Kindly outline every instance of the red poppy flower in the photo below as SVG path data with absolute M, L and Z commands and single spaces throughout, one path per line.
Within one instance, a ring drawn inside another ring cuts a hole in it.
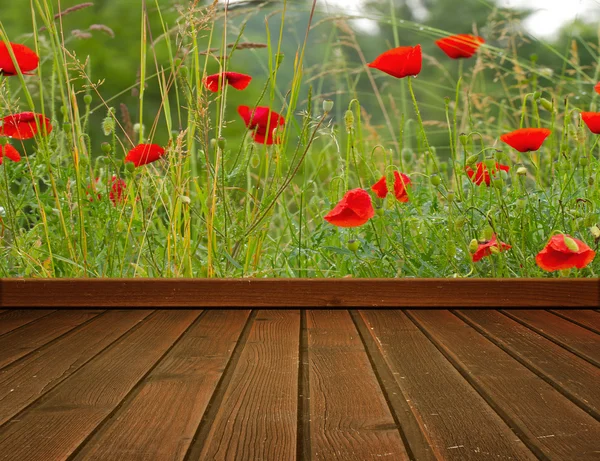
M 494 233 L 491 240 L 481 243 L 479 245 L 476 251 L 472 256 L 473 262 L 477 262 L 483 258 L 492 254 L 491 248 L 497 248 L 498 251 L 504 251 L 510 249 L 512 245 L 509 245 L 503 242 L 498 242 Z
M 125 158 L 125 162 L 133 162 L 136 168 L 137 167 L 151 163 L 157 160 L 163 156 L 165 152 L 163 148 L 158 145 L 154 144 L 139 144 L 139 145 L 130 150 Z
M 600 134 L 600 112 L 581 112 L 581 117 L 583 121 L 587 126 L 592 133 L 596 134 Z
M 39 57 L 34 51 L 24 45 L 18 44 L 10 43 L 10 47 L 12 50 L 17 64 L 22 73 L 26 74 L 36 69 L 39 63 Z M 17 70 L 11 58 L 8 48 L 4 42 L 0 40 L 0 75 L 11 76 L 18 75 Z
M 225 83 L 230 85 L 238 90 L 242 90 L 246 88 L 249 84 L 253 77 L 244 74 L 233 72 L 225 72 L 221 74 L 220 73 L 211 75 L 204 79 L 204 84 L 207 89 L 213 92 L 217 92 L 219 89 L 221 79 L 224 79 Z
M 454 35 L 440 39 L 435 42 L 447 56 L 453 59 L 465 58 L 469 58 L 473 56 L 481 44 L 485 43 L 485 40 L 481 37 L 468 34 L 457 34 L 459 35 Z
M 421 45 L 413 47 L 407 46 L 394 48 L 385 52 L 377 57 L 372 63 L 368 64 L 368 67 L 377 69 L 397 78 L 402 78 L 408 76 L 415 76 L 420 73 L 422 65 L 422 58 Z
M 12 145 L 8 144 L 5 145 L 0 145 L 0 165 L 1 165 L 3 161 L 3 157 L 7 157 L 8 158 L 14 162 L 18 162 L 22 159 L 19 153 Z
M 580 269 L 588 265 L 595 258 L 595 252 L 582 241 L 564 234 L 558 234 L 553 236 L 542 250 L 536 255 L 536 262 L 539 267 L 546 271 L 552 271 L 568 269 L 575 267 Z M 565 242 L 565 238 L 570 239 Z
M 539 149 L 546 138 L 551 134 L 551 130 L 543 128 L 521 128 L 501 136 L 500 139 L 504 142 L 520 152 L 535 151 Z
M 109 198 L 112 202 L 114 206 L 125 201 L 124 193 L 126 190 L 126 182 L 115 175 L 113 175 L 111 179 L 111 189 L 109 193 Z
M 97 199 L 101 201 L 101 194 L 96 192 L 98 191 L 96 190 L 97 184 L 100 178 L 98 177 L 97 177 L 94 182 L 88 185 L 85 193 L 91 203 L 95 200 L 93 195 L 96 195 Z
M 52 126 L 49 119 L 41 114 L 37 114 L 32 112 L 23 112 L 5 117 L 1 119 L 0 136 L 5 136 L 21 140 L 29 139 L 34 137 L 38 131 L 38 127 L 42 129 L 42 135 L 47 136 L 52 130 Z
M 258 143 L 270 145 L 275 143 L 276 145 L 281 141 L 273 136 L 273 131 L 277 126 L 285 124 L 285 118 L 276 112 L 272 111 L 267 107 L 263 106 L 259 106 L 252 110 L 247 106 L 242 105 L 238 107 L 238 112 L 244 121 L 247 128 L 254 131 L 253 136 L 254 141 Z
M 486 166 L 483 162 L 477 162 L 477 167 L 475 171 L 469 166 L 466 167 L 467 174 L 473 183 L 480 186 L 484 181 L 487 186 L 490 186 L 491 180 L 491 176 L 492 175 L 495 175 L 498 170 L 502 170 L 508 172 L 510 168 L 509 166 L 500 164 L 496 162 L 496 167 L 491 171 L 491 175 Z
M 337 205 L 323 218 L 333 225 L 341 227 L 357 227 L 364 224 L 375 215 L 370 196 L 365 190 L 358 188 L 347 192 Z
M 411 184 L 410 178 L 405 174 L 394 171 L 394 194 L 399 201 L 404 203 L 409 201 L 409 198 L 406 187 Z M 385 198 L 388 193 L 388 190 L 386 182 L 386 178 L 384 175 L 377 183 L 373 185 L 371 189 L 374 191 L 379 198 Z
M 595 85 L 594 89 L 599 95 L 600 93 L 600 82 L 599 82 Z

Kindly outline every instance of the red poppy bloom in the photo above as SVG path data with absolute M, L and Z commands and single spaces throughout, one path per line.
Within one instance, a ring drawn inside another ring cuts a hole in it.
M 12 145 L 8 144 L 5 145 L 0 145 L 0 165 L 1 165 L 3 161 L 3 157 L 7 157 L 8 158 L 14 162 L 18 162 L 22 159 L 19 153 Z
M 546 138 L 551 134 L 551 130 L 543 128 L 521 128 L 501 136 L 500 139 L 504 142 L 520 152 L 535 151 L 539 149 Z
M 364 224 L 375 215 L 370 196 L 365 190 L 358 188 L 347 192 L 337 205 L 323 218 L 333 225 L 341 227 L 357 227 Z
M 409 201 L 409 198 L 406 187 L 411 184 L 410 178 L 405 174 L 394 171 L 394 194 L 399 201 L 404 203 Z M 388 193 L 388 190 L 386 182 L 386 178 L 384 175 L 377 183 L 373 185 L 371 189 L 374 191 L 379 198 L 385 198 Z
M 12 50 L 17 64 L 22 73 L 26 74 L 36 69 L 39 63 L 39 57 L 34 51 L 24 45 L 18 44 L 10 43 L 10 47 Z M 0 40 L 0 75 L 11 76 L 18 75 L 17 70 L 11 58 L 8 48 L 4 42 Z
M 255 142 L 268 145 L 277 144 L 281 141 L 273 136 L 273 131 L 277 126 L 285 124 L 285 118 L 276 112 L 272 111 L 267 107 L 263 106 L 259 106 L 252 110 L 247 106 L 242 105 L 238 107 L 238 112 L 248 129 L 253 130 L 253 138 Z
M 91 203 L 95 200 L 93 195 L 96 195 L 97 199 L 101 201 L 101 194 L 96 192 L 98 191 L 96 190 L 97 184 L 100 178 L 98 177 L 97 177 L 94 182 L 88 185 L 85 193 Z
M 468 34 L 457 34 L 459 35 L 454 35 L 440 39 L 435 42 L 447 56 L 453 59 L 465 58 L 469 58 L 473 56 L 481 44 L 485 43 L 485 40 L 481 37 Z
M 249 84 L 253 77 L 244 74 L 233 72 L 225 72 L 221 74 L 220 73 L 211 75 L 204 79 L 204 84 L 209 91 L 216 92 L 219 90 L 220 83 L 223 78 L 225 83 L 230 85 L 238 90 L 242 90 L 246 88 Z
M 587 126 L 592 133 L 596 134 L 600 134 L 600 112 L 581 112 L 581 116 L 583 121 Z
M 480 243 L 476 251 L 472 256 L 473 262 L 477 262 L 483 258 L 492 254 L 491 248 L 497 248 L 498 251 L 504 251 L 510 249 L 512 245 L 509 245 L 503 242 L 498 242 L 494 233 L 491 240 Z
M 491 176 L 495 175 L 498 170 L 509 171 L 509 166 L 500 164 L 496 161 L 496 167 L 491 171 L 491 175 L 487 168 L 483 162 L 478 162 L 476 165 L 477 167 L 475 171 L 469 166 L 466 167 L 467 174 L 473 183 L 480 186 L 484 181 L 487 186 L 490 186 Z
M 52 131 L 52 126 L 49 119 L 41 114 L 37 114 L 32 112 L 24 112 L 5 117 L 1 119 L 0 136 L 5 136 L 21 140 L 29 139 L 34 137 L 38 131 L 38 127 L 42 129 L 41 135 L 46 136 Z
M 109 198 L 112 202 L 114 206 L 125 201 L 124 193 L 126 190 L 126 182 L 115 175 L 113 175 L 111 179 L 111 188 L 109 194 Z
M 594 89 L 599 95 L 600 93 L 600 82 L 599 82 L 595 85 Z
M 580 269 L 588 265 L 595 258 L 595 252 L 582 241 L 564 234 L 558 234 L 553 236 L 542 250 L 536 255 L 536 262 L 539 267 L 546 271 L 552 271 L 568 269 L 575 267 Z M 571 239 L 565 243 L 565 238 Z
M 394 48 L 385 52 L 377 57 L 372 63 L 368 64 L 368 67 L 377 69 L 397 78 L 402 78 L 408 76 L 415 76 L 420 73 L 422 65 L 422 58 L 421 45 L 413 47 L 407 46 Z
M 157 160 L 163 156 L 165 152 L 163 148 L 158 145 L 154 144 L 139 144 L 139 145 L 130 150 L 125 158 L 125 162 L 133 162 L 136 168 L 137 167 L 151 163 Z

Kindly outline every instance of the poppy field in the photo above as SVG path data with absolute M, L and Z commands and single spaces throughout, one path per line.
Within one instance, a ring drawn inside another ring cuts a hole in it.
M 0 19 L 0 275 L 6 277 L 598 277 L 600 232 L 600 47 L 589 45 L 599 64 L 585 69 L 567 55 L 561 69 L 547 69 L 517 51 L 518 35 L 507 40 L 505 32 L 480 36 L 476 30 L 437 30 L 406 22 L 392 14 L 378 18 L 394 31 L 393 40 L 373 39 L 363 47 L 345 17 L 320 15 L 317 0 L 302 8 L 304 21 L 294 21 L 294 8 L 283 0 L 267 14 L 256 8 L 229 8 L 227 1 L 205 4 L 193 0 L 178 8 L 175 20 L 163 18 L 159 1 L 140 1 L 139 41 L 138 79 L 133 85 L 137 108 L 119 104 L 119 95 L 105 94 L 102 84 L 112 76 L 90 74 L 92 56 L 76 55 L 65 41 L 62 20 L 88 4 L 61 11 L 51 0 L 31 0 L 31 29 L 10 37 Z M 264 17 L 264 34 L 247 38 L 244 29 L 248 17 Z M 305 66 L 306 55 L 321 45 L 325 50 L 322 65 Z M 148 92 L 159 94 L 159 105 L 148 112 Z M 162 34 L 150 34 L 148 7 Z M 293 35 L 299 45 L 290 53 L 281 51 Z M 427 80 L 428 68 L 435 69 L 444 78 Z M 359 63 L 350 69 L 342 60 L 349 54 Z

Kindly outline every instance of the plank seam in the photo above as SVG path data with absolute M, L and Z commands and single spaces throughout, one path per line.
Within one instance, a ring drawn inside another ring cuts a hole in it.
M 85 450 L 85 445 L 97 434 L 103 431 L 110 420 L 139 393 L 140 388 L 146 379 L 161 362 L 164 358 L 182 339 L 193 326 L 205 315 L 206 311 L 202 311 L 195 320 L 190 323 L 185 329 L 165 351 L 130 390 L 108 415 L 86 436 L 74 451 L 70 453 L 66 460 L 66 461 L 70 461 L 77 457 L 82 450 Z M 139 324 L 143 323 L 145 321 L 141 321 Z M 149 316 L 143 320 L 146 320 Z
M 297 427 L 297 448 L 296 459 L 299 461 L 310 461 L 312 457 L 311 449 L 310 430 L 310 403 L 309 399 L 310 393 L 309 368 L 308 334 L 307 327 L 306 310 L 300 310 L 300 319 L 299 357 L 298 383 L 298 407 L 297 412 L 298 416 Z
M 56 312 L 56 310 L 52 310 L 46 314 L 32 320 L 15 328 L 4 333 L 0 334 L 0 338 L 5 335 L 19 330 L 20 329 L 24 327 L 32 324 L 40 320 L 45 318 L 55 312 Z M 10 311 L 6 311 L 2 313 L 0 313 L 0 321 L 2 316 L 6 315 Z M 22 309 L 14 309 L 14 311 L 17 311 Z
M 547 339 L 551 341 L 557 345 L 565 349 L 584 360 L 593 365 L 600 368 L 600 363 L 592 358 L 570 346 L 562 341 L 544 332 L 538 328 L 515 316 L 503 310 L 499 310 L 499 312 L 524 326 Z
M 466 317 L 462 313 L 451 310 L 450 312 L 470 326 L 493 344 L 498 347 L 539 377 L 541 379 L 550 385 L 574 404 L 581 408 L 597 420 L 600 421 L 600 414 L 591 407 L 585 403 L 585 401 L 572 393 L 568 390 L 561 387 L 559 383 L 553 380 L 551 376 L 547 375 L 544 371 L 538 368 L 535 363 L 519 355 L 517 351 L 508 346 L 503 345 L 501 341 L 496 338 L 490 333 L 486 332 L 485 329 Z
M 548 312 L 572 323 L 588 330 L 596 334 L 600 335 L 600 330 L 595 329 L 577 321 L 566 316 L 559 311 L 551 310 L 547 310 Z
M 245 347 L 257 314 L 258 310 L 252 310 L 245 324 L 222 374 L 207 405 L 201 420 L 183 458 L 184 461 L 189 461 L 192 459 L 198 459 L 218 413 L 242 353 Z
M 486 402 L 497 414 L 505 423 L 508 427 L 539 460 L 546 461 L 552 461 L 551 458 L 547 457 L 536 443 L 525 434 L 518 425 L 496 402 L 487 391 L 474 380 L 469 374 L 467 369 L 463 367 L 459 360 L 452 355 L 448 349 L 436 340 L 430 332 L 408 311 L 404 311 L 406 315 L 415 325 L 429 340 L 467 382 Z

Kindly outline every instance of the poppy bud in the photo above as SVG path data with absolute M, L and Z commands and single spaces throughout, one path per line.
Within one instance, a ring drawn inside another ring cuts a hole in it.
M 541 98 L 540 101 L 541 106 L 548 111 L 551 112 L 554 110 L 553 105 L 550 101 L 545 98 Z
M 518 176 L 525 176 L 527 173 L 527 168 L 525 167 L 519 167 L 516 172 Z
M 492 254 L 498 254 L 500 253 L 500 249 L 496 246 L 491 246 L 489 249 Z
M 489 225 L 484 228 L 483 233 L 485 240 L 490 240 L 493 236 L 494 232 L 491 226 L 490 227 Z
M 448 191 L 448 192 L 446 197 L 448 202 L 451 203 L 453 202 L 455 198 L 455 194 L 452 190 Z
M 217 141 L 217 144 L 222 151 L 224 149 L 226 145 L 226 141 L 225 138 L 221 137 L 219 137 Z
M 477 239 L 473 239 L 470 241 L 469 248 L 470 253 L 475 253 L 477 250 L 479 245 Z
M 63 105 L 60 110 L 61 110 L 62 115 L 66 117 L 68 114 L 68 109 L 67 107 Z
M 125 164 L 125 168 L 127 172 L 132 173 L 134 172 L 135 168 L 135 164 L 132 162 L 126 162 Z
M 484 164 L 487 168 L 490 171 L 494 169 L 496 165 L 496 161 L 495 158 L 491 157 L 492 158 L 487 158 L 484 160 Z
M 104 163 L 104 165 L 109 165 L 111 163 L 111 159 L 109 157 L 103 156 L 100 158 L 102 159 L 102 163 Z
M 347 244 L 347 247 L 350 251 L 357 252 L 360 247 L 360 241 L 356 240 L 349 240 Z
M 107 153 L 111 152 L 112 148 L 111 144 L 106 142 L 104 142 L 101 144 L 101 148 L 103 152 Z
M 91 104 L 92 100 L 92 96 L 88 94 L 85 94 L 83 98 L 84 104 L 88 106 Z
M 114 117 L 108 116 L 103 119 L 102 124 L 102 129 L 105 136 L 107 136 L 111 134 L 114 130 L 115 126 L 115 122 L 113 118 Z
M 347 110 L 344 118 L 347 132 L 349 132 L 353 129 L 354 125 L 354 116 L 352 111 L 351 110 Z
M 467 165 L 475 165 L 479 157 L 479 154 L 474 154 L 469 157 L 468 157 L 466 161 Z
M 541 97 L 541 93 L 542 95 L 541 91 L 537 90 L 539 91 L 534 92 L 533 97 L 535 100 L 539 100 Z
M 590 231 L 592 235 L 595 239 L 600 239 L 600 228 L 597 226 L 599 225 L 595 225 L 590 228 Z
M 191 202 L 191 201 L 190 197 L 182 195 L 180 197 L 181 202 L 189 205 Z
M 459 136 L 460 143 L 465 147 L 468 141 L 468 136 L 466 134 L 462 133 Z
M 565 235 L 564 237 L 564 241 L 565 245 L 569 250 L 573 252 L 577 252 L 579 249 L 579 248 L 576 242 L 571 238 Z
M 260 163 L 260 159 L 257 153 L 255 153 L 251 156 L 250 163 L 251 167 L 255 169 L 258 167 Z
M 526 200 L 521 198 L 516 201 L 516 205 L 517 209 L 521 210 L 525 208 L 526 206 Z
M 564 277 L 568 277 L 571 271 L 571 269 L 563 269 L 558 272 Z
M 500 189 L 503 187 L 504 181 L 502 178 L 498 177 L 499 178 L 494 178 L 492 181 L 495 188 Z
M 430 176 L 430 181 L 432 185 L 436 187 L 440 185 L 441 184 L 441 180 L 439 176 L 435 174 L 434 174 Z
M 386 211 L 382 208 L 384 207 L 378 207 L 377 209 L 376 207 L 376 212 L 379 216 L 383 216 L 385 212 Z
M 133 126 L 133 130 L 135 133 L 139 133 L 141 129 L 143 130 L 142 124 L 141 126 L 140 123 L 135 123 Z
M 589 162 L 587 157 L 581 157 L 579 160 L 579 164 L 582 166 L 587 166 Z
M 323 111 L 325 112 L 329 112 L 332 110 L 334 103 L 332 100 L 327 99 L 323 101 Z
M 72 125 L 71 123 L 64 123 L 63 125 L 63 129 L 66 133 L 67 132 L 71 131 Z

